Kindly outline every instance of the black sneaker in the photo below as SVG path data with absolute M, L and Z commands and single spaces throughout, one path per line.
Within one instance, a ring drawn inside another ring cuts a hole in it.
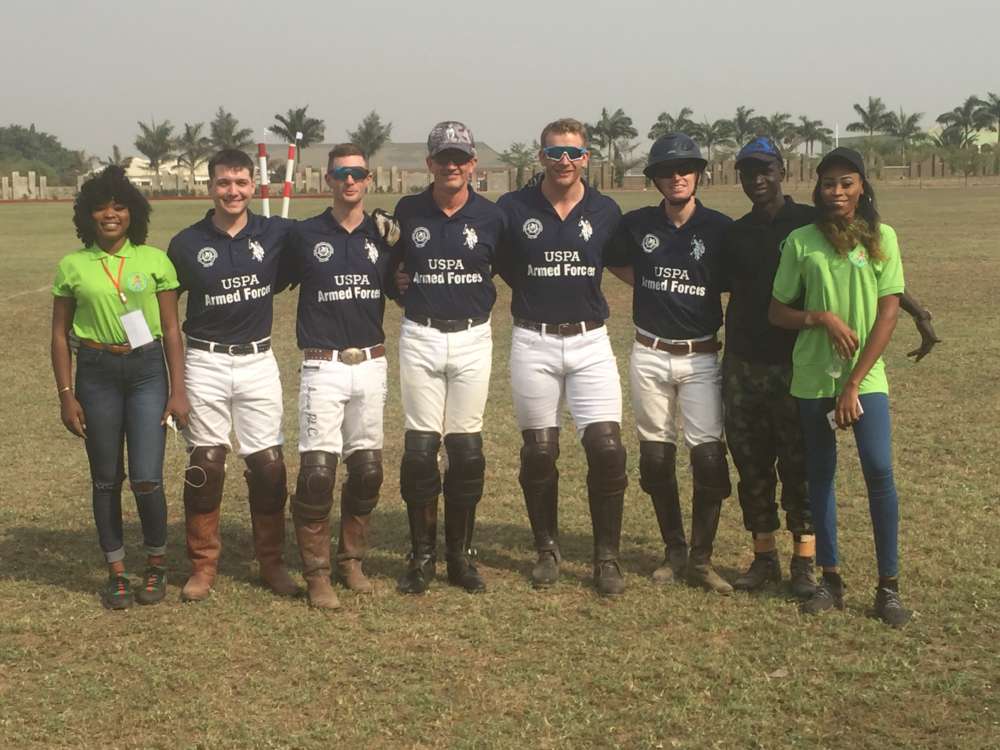
M 133 594 L 131 584 L 128 578 L 122 574 L 110 575 L 107 582 L 100 592 L 101 600 L 104 607 L 111 610 L 122 610 L 131 607 L 133 603 Z
M 813 595 L 800 606 L 803 614 L 815 615 L 833 608 L 843 610 L 845 606 L 843 596 L 844 588 L 843 584 L 835 585 L 827 577 L 822 577 L 819 582 Z
M 734 589 L 742 591 L 757 591 L 769 584 L 780 584 L 782 580 L 781 566 L 777 551 L 773 550 L 765 553 L 756 553 L 748 570 L 737 578 L 733 584 Z
M 790 586 L 792 594 L 796 597 L 802 599 L 808 599 L 815 593 L 817 585 L 813 558 L 793 555 L 790 564 Z
M 148 566 L 145 571 L 143 576 L 142 583 L 135 593 L 135 600 L 142 605 L 150 605 L 158 603 L 165 597 L 166 591 L 166 568 L 158 566 Z
M 912 611 L 904 607 L 898 592 L 886 587 L 878 587 L 876 591 L 874 610 L 874 615 L 885 623 L 894 628 L 901 628 L 907 624 L 912 616 Z

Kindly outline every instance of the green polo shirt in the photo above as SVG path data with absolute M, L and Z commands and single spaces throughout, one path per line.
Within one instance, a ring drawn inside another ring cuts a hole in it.
M 865 344 L 876 319 L 878 298 L 904 292 L 903 272 L 895 230 L 885 224 L 880 224 L 882 261 L 870 261 L 863 245 L 858 245 L 845 256 L 836 251 L 814 223 L 791 232 L 783 244 L 781 257 L 773 287 L 774 299 L 789 305 L 804 292 L 804 309 L 808 311 L 831 311 L 843 320 L 859 337 L 859 347 L 853 361 L 841 363 L 823 326 L 800 330 L 793 352 L 793 374 L 790 393 L 797 398 L 812 399 L 838 396 Z M 860 384 L 859 393 L 889 393 L 883 361 L 880 357 Z M 841 376 L 833 377 L 839 366 Z
M 140 309 L 154 337 L 162 337 L 157 292 L 175 289 L 179 286 L 175 269 L 165 253 L 157 248 L 145 245 L 133 245 L 128 240 L 115 255 L 110 255 L 96 246 L 80 249 L 63 257 L 58 266 L 52 290 L 54 296 L 75 298 L 76 304 L 72 329 L 78 337 L 106 343 L 127 343 L 127 338 L 119 318 L 124 312 Z M 127 303 L 123 304 L 108 273 L 117 280 L 120 261 L 124 259 L 121 271 L 120 289 L 126 294 Z

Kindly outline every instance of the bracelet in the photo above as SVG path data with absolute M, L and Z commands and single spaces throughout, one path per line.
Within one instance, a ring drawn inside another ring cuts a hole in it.
M 57 395 L 61 395 L 64 392 L 72 390 L 71 386 L 68 385 L 58 389 L 57 394 Z

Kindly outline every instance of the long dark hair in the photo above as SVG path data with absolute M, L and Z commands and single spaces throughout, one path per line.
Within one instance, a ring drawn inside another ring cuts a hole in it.
M 120 166 L 112 165 L 107 167 L 99 174 L 84 182 L 75 200 L 73 219 L 77 235 L 86 247 L 92 247 L 96 241 L 96 228 L 92 214 L 98 208 L 112 201 L 120 203 L 129 209 L 130 223 L 127 233 L 128 239 L 135 245 L 144 244 L 148 234 L 149 219 L 152 209 L 147 199 L 127 178 L 124 170 Z
M 880 217 L 873 188 L 865 176 L 861 175 L 863 191 L 858 203 L 853 219 L 849 222 L 832 216 L 829 208 L 822 200 L 821 194 L 822 174 L 817 179 L 813 194 L 813 204 L 819 210 L 815 224 L 839 254 L 846 255 L 860 243 L 865 247 L 871 260 L 879 261 L 884 259 L 881 247 Z

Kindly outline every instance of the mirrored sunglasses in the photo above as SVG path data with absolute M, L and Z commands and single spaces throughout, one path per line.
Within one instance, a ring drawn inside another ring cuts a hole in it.
M 543 149 L 544 156 L 553 161 L 559 161 L 565 155 L 572 161 L 578 161 L 588 153 L 588 149 L 583 147 L 567 146 L 550 146 Z
M 367 179 L 371 172 L 367 168 L 354 166 L 355 167 L 339 167 L 328 171 L 328 174 L 334 179 L 338 181 L 345 181 L 349 177 L 353 178 L 356 183 Z

